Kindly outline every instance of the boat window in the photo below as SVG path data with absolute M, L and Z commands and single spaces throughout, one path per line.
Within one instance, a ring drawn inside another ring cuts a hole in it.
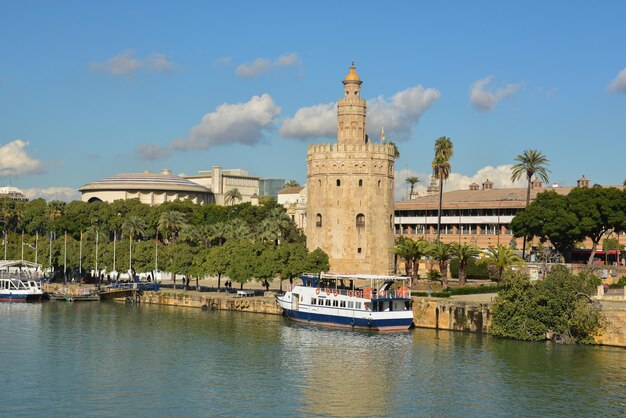
M 316 304 L 316 299 L 314 298 L 311 299 L 311 304 L 314 305 Z
M 331 306 L 331 302 L 330 299 L 327 299 L 326 302 L 326 306 Z
M 340 300 L 340 307 L 345 308 L 346 306 L 346 301 L 342 300 L 341 302 Z
M 333 300 L 333 305 L 334 307 L 338 307 L 338 300 L 334 299 L 336 300 Z
M 352 309 L 353 307 L 354 309 L 354 302 L 350 301 L 348 301 L 348 308 Z
M 356 302 L 355 304 L 355 308 L 357 309 L 361 309 L 361 302 Z

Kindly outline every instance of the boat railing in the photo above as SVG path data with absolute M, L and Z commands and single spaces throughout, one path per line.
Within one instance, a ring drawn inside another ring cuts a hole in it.
M 337 289 L 329 288 L 319 288 L 319 294 L 328 296 L 332 295 L 337 296 L 341 295 L 350 297 L 370 299 L 408 298 L 410 298 L 410 289 L 402 287 L 404 288 L 389 290 L 377 290 L 369 288 L 346 289 L 336 288 Z

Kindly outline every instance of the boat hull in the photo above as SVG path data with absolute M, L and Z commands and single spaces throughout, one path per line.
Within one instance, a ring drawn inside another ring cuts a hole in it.
M 390 318 L 386 319 L 364 318 L 342 316 L 330 315 L 318 313 L 297 311 L 290 309 L 283 309 L 284 316 L 294 321 L 314 324 L 319 325 L 347 328 L 367 329 L 384 331 L 395 330 L 405 330 L 409 328 L 413 325 L 413 318 Z
M 39 294 L 27 293 L 29 294 L 15 293 L 0 293 L 0 302 L 4 302 L 21 303 L 31 302 L 35 303 L 37 302 L 41 302 L 44 293 Z

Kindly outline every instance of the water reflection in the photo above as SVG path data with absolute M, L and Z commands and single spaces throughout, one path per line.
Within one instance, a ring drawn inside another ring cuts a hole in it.
M 389 334 L 316 327 L 291 323 L 281 317 L 234 312 L 205 312 L 195 309 L 109 303 L 77 303 L 51 302 L 43 304 L 0 304 L 0 352 L 4 355 L 1 400 L 4 415 L 97 416 L 240 416 L 520 416 L 571 415 L 624 416 L 626 412 L 626 350 L 604 347 L 570 346 L 509 341 L 476 334 L 420 330 Z

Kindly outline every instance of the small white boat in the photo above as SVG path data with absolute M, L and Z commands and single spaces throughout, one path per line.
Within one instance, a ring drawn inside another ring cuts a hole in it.
M 0 276 L 0 302 L 37 302 L 41 301 L 44 294 L 41 288 L 40 283 L 32 278 L 15 274 L 7 273 L 2 273 Z
M 322 274 L 317 275 L 305 274 L 301 276 L 302 284 L 294 287 L 283 295 L 276 296 L 277 302 L 286 317 L 296 321 L 333 326 L 380 330 L 399 330 L 408 329 L 413 323 L 412 301 L 407 283 L 410 278 L 397 276 L 355 275 Z

